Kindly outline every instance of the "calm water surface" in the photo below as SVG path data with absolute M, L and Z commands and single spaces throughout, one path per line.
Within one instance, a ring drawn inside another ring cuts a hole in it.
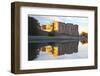
M 53 44 L 53 42 L 49 43 L 51 42 L 47 43 L 29 43 L 28 46 L 28 59 L 29 61 L 34 60 L 48 60 L 63 59 L 77 59 L 84 58 L 88 58 L 88 44 L 86 42 L 72 41 L 67 41 L 69 42 L 57 43 L 54 42 Z

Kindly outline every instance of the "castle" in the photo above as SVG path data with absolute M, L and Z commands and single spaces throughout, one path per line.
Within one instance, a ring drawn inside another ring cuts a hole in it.
M 47 53 L 47 54 L 52 55 L 55 57 L 62 55 L 67 54 L 77 53 L 78 51 L 78 46 L 79 42 L 77 41 L 75 41 L 73 42 L 62 43 L 58 44 L 60 43 L 55 43 L 55 45 L 53 44 L 54 45 L 49 45 L 49 44 L 45 46 L 42 46 L 40 49 L 41 51 Z M 66 46 L 67 46 L 67 47 L 66 48 Z
M 51 23 L 45 24 L 41 26 L 41 30 L 43 31 L 50 32 L 54 32 L 55 34 L 55 36 L 59 36 L 60 35 L 61 36 L 62 35 L 66 36 L 64 35 L 71 36 L 79 36 L 78 27 L 78 25 L 70 23 L 67 23 L 59 22 L 56 20 L 55 19 L 53 23 Z
M 40 51 L 48 55 L 50 55 L 56 58 L 59 58 L 57 57 L 63 55 L 67 54 L 71 54 L 79 52 L 78 51 L 78 46 L 79 42 L 77 41 L 71 41 L 73 42 L 61 43 L 43 43 L 45 44 L 37 43 L 28 43 L 29 45 L 29 49 L 28 47 L 29 52 L 27 53 L 29 54 L 28 57 L 29 55 L 28 59 L 31 60 L 35 60 L 33 59 L 37 58 L 37 56 L 38 56 Z M 34 50 L 34 51 L 33 52 L 33 50 Z

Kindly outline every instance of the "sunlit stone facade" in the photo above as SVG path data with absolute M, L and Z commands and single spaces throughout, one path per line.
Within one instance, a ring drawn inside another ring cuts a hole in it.
M 56 37 L 58 35 L 62 35 L 75 36 L 79 36 L 78 27 L 78 25 L 70 23 L 67 23 L 59 22 L 55 20 L 53 23 L 46 24 L 41 26 L 41 30 L 48 32 L 56 31 L 55 32 Z
M 67 54 L 77 53 L 78 51 L 78 46 L 79 42 L 77 41 L 75 41 L 73 42 L 62 43 L 58 44 L 60 43 L 55 43 L 55 45 L 50 45 L 42 46 L 40 49 L 41 51 L 47 53 L 45 54 L 51 55 L 55 57 L 62 55 Z
M 49 32 L 56 31 L 58 31 L 58 20 L 57 22 L 56 20 L 52 23 L 45 24 L 41 26 L 41 30 Z
M 40 48 L 41 51 L 47 53 L 49 55 L 53 55 L 55 57 L 59 56 L 58 55 L 58 46 L 46 45 L 48 46 L 44 46 Z

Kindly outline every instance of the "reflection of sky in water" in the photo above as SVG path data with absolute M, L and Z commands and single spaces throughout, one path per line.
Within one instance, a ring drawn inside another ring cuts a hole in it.
M 55 44 L 57 43 L 52 43 L 52 45 L 50 42 L 49 46 L 51 44 L 51 48 L 50 47 L 48 48 L 47 49 L 48 44 L 33 44 L 33 46 L 31 43 L 32 47 L 31 45 L 32 49 L 30 51 L 30 55 L 28 56 L 32 58 L 29 60 L 48 60 L 63 59 L 77 59 L 84 58 L 88 58 L 88 44 L 86 43 L 87 44 L 83 44 L 80 42 L 69 42 L 65 43 L 62 44 L 62 43 L 57 44 L 59 43 Z M 43 50 L 43 49 L 45 45 L 46 49 L 47 50 Z M 57 45 L 58 47 L 60 49 L 57 49 Z M 41 49 L 40 49 L 38 48 L 42 48 L 42 51 Z M 52 47 L 54 49 L 51 49 Z M 42 45 L 42 47 L 40 46 Z
M 52 55 L 50 55 L 44 52 L 40 51 L 40 52 L 37 58 L 35 59 L 38 60 L 49 60 L 62 59 L 77 59 L 84 58 L 88 58 L 88 47 L 87 49 L 88 45 L 89 44 L 84 44 L 84 45 L 79 42 L 78 51 L 78 53 L 68 54 L 61 55 L 54 58 L 54 56 Z

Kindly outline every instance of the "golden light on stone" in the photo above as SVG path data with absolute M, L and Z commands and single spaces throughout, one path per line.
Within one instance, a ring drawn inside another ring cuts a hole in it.
M 58 31 L 58 21 L 56 17 L 53 22 L 48 23 L 41 26 L 41 30 L 49 32 L 54 31 Z
M 58 47 L 56 45 L 54 48 L 54 56 L 57 57 L 58 55 Z
M 48 46 L 41 47 L 41 51 L 47 53 L 49 55 L 53 55 L 55 57 L 59 56 L 58 55 L 58 46 L 46 45 Z
M 57 31 L 58 31 L 58 20 L 55 16 L 54 23 L 54 30 Z

